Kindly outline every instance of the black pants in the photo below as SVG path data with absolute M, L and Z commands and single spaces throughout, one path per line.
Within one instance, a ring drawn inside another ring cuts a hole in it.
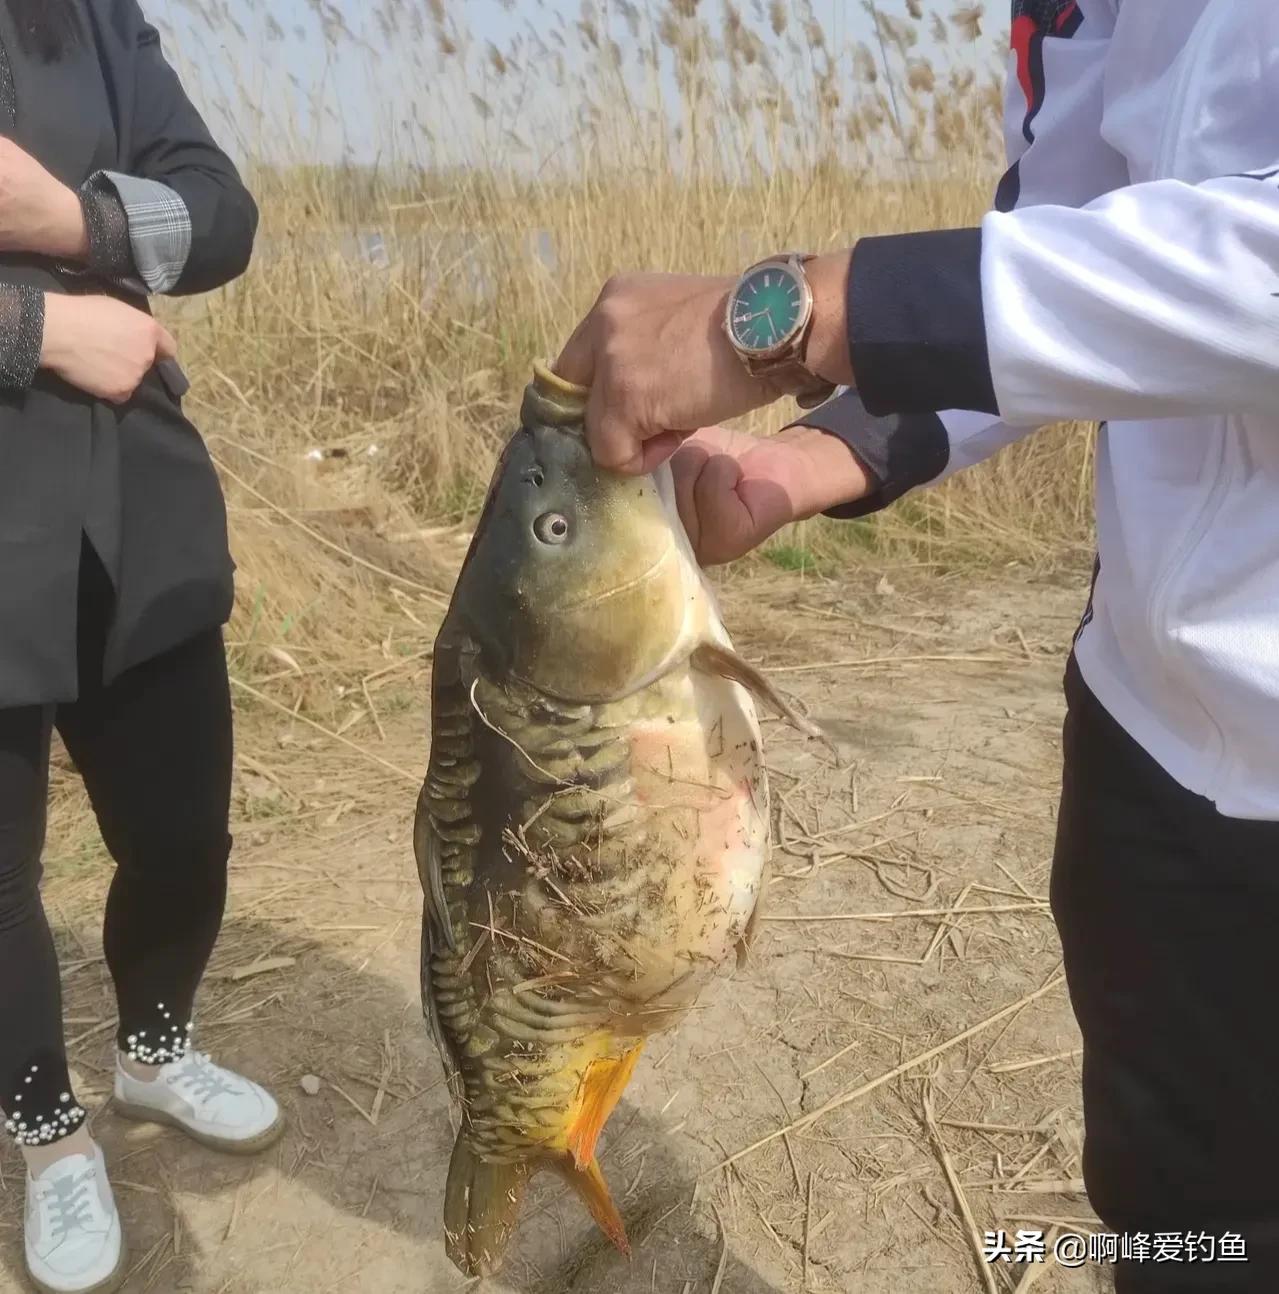
M 1180 787 L 1116 723 L 1088 690 L 1072 660 L 1067 672 L 1064 782 L 1051 886 L 1052 907 L 1062 938 L 1070 995 L 1084 1038 L 1085 1178 L 1091 1203 L 1112 1233 L 1238 1233 L 1245 1241 L 1248 1262 L 1131 1262 L 1118 1266 L 1116 1288 L 1124 1293 L 1279 1291 L 1279 1021 L 1272 1009 L 1279 991 L 1279 823 L 1225 819 L 1208 801 Z
M 10 1130 L 22 1144 L 45 1144 L 74 1130 L 84 1117 L 69 1083 L 62 1024 L 58 964 L 38 890 L 45 825 L 50 735 L 56 727 L 87 788 L 105 842 L 116 864 L 105 911 L 104 948 L 119 1003 L 119 1047 L 145 1061 L 172 1060 L 184 1053 L 194 995 L 220 927 L 225 902 L 232 744 L 229 689 L 221 632 L 216 629 L 128 672 L 109 686 L 102 685 L 103 650 L 113 605 L 113 586 L 87 543 L 81 569 L 78 635 L 79 700 L 73 704 L 0 710 L 0 1101 Z

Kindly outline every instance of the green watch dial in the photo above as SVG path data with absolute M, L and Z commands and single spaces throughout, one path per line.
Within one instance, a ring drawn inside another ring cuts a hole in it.
M 802 318 L 804 298 L 799 280 L 787 266 L 770 265 L 752 271 L 737 286 L 730 305 L 729 315 L 731 335 L 738 346 L 749 352 L 767 352 L 790 338 Z

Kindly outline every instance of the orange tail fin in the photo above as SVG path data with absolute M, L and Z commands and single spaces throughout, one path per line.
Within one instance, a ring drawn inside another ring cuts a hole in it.
M 606 1182 L 597 1162 L 593 1160 L 584 1168 L 577 1168 L 571 1158 L 551 1160 L 552 1165 L 581 1199 L 598 1225 L 615 1247 L 625 1255 L 630 1256 L 630 1248 L 623 1221 L 612 1199 Z
M 618 1059 L 601 1059 L 591 1063 L 582 1082 L 568 1127 L 567 1146 L 577 1170 L 586 1170 L 594 1159 L 596 1146 L 604 1125 L 612 1113 L 632 1075 L 643 1047 L 642 1042 Z

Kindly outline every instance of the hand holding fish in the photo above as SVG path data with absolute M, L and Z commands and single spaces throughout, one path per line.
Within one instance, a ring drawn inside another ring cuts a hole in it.
M 735 418 L 780 399 L 784 392 L 768 380 L 748 374 L 722 327 L 729 295 L 738 280 L 734 277 L 642 273 L 616 276 L 606 284 L 594 306 L 569 339 L 553 368 L 560 377 L 590 389 L 585 429 L 596 464 L 626 474 L 648 473 L 665 460 L 698 428 Z M 844 302 L 849 260 L 848 252 L 813 259 L 806 270 L 814 293 L 813 325 L 807 347 L 812 370 L 832 382 L 851 382 Z
M 679 513 L 701 566 L 730 562 L 752 550 L 784 525 L 810 517 L 838 504 L 862 497 L 870 487 L 867 475 L 856 456 L 840 441 L 822 431 L 806 427 L 790 428 L 773 437 L 763 438 L 717 426 L 701 429 L 683 443 L 671 461 Z

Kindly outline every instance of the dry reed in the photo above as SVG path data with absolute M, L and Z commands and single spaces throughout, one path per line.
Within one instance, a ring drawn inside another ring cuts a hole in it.
M 358 11 L 315 2 L 309 33 L 234 4 L 179 0 L 171 47 L 180 59 L 199 45 L 229 51 L 225 66 L 189 72 L 193 91 L 214 118 L 238 123 L 263 216 L 258 255 L 247 278 L 222 293 L 171 310 L 196 387 L 189 403 L 225 474 L 240 581 L 232 648 L 234 670 L 293 710 L 366 709 L 381 728 L 365 677 L 425 652 L 495 456 L 510 428 L 532 358 L 552 354 L 610 273 L 637 267 L 728 272 L 778 247 L 833 248 L 864 234 L 971 223 L 986 206 L 998 168 L 998 68 L 975 59 L 969 46 L 982 21 L 979 7 L 879 3 L 841 46 L 805 3 L 704 6 L 690 0 L 583 5 L 576 21 L 541 6 L 503 46 L 473 32 L 461 3 L 383 0 Z M 1043 432 L 978 468 L 861 523 L 805 522 L 776 537 L 762 560 L 831 574 L 865 559 L 909 558 L 944 568 L 1079 561 L 1089 547 L 1091 436 L 1072 427 Z M 359 94 L 279 92 L 278 70 L 297 57 L 365 70 Z M 373 134 L 359 146 L 377 162 L 318 162 L 318 140 L 345 137 L 357 116 Z M 771 410 L 748 424 L 764 433 L 794 410 Z

